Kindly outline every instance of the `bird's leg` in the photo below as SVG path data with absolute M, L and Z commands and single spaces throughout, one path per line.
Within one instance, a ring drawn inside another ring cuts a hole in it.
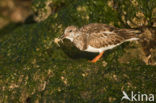
M 101 58 L 104 52 L 104 51 L 98 54 L 100 55 L 97 56 L 92 60 L 89 62 L 95 63 Z

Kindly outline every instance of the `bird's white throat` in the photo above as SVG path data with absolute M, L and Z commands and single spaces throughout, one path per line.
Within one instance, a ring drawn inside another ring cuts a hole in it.
M 69 37 L 66 37 L 66 39 L 68 39 L 72 42 L 73 42 L 73 38 Z

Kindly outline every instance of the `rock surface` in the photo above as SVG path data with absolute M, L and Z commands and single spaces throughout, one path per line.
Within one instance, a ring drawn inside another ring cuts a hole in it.
M 133 90 L 135 93 L 156 94 L 156 90 L 155 86 L 156 82 L 156 63 L 155 33 L 154 25 L 155 14 L 152 14 L 156 7 L 156 1 L 154 0 L 147 1 L 143 0 L 96 0 L 62 0 L 49 0 L 50 1 L 49 7 L 51 7 L 51 14 L 48 14 L 46 18 L 42 18 L 41 21 L 37 21 L 37 23 L 22 24 L 10 30 L 10 27 L 1 29 L 0 34 L 0 103 L 8 103 L 12 102 L 27 103 L 90 103 L 116 103 L 120 102 L 123 95 L 122 91 L 129 93 Z M 146 28 L 140 30 L 148 32 L 141 36 L 141 41 L 137 42 L 128 42 L 111 50 L 105 52 L 102 59 L 95 64 L 90 63 L 87 61 L 97 55 L 92 53 L 82 52 L 75 48 L 71 42 L 66 39 L 63 44 L 61 42 L 59 47 L 54 43 L 54 39 L 62 35 L 65 28 L 69 25 L 75 25 L 79 27 L 86 24 L 92 23 L 94 22 L 104 23 L 106 24 L 113 25 L 120 28 L 141 28 L 142 25 Z M 34 0 L 32 8 L 37 10 L 34 12 L 44 12 L 43 9 L 46 5 L 47 0 Z M 128 101 L 124 100 L 123 103 Z

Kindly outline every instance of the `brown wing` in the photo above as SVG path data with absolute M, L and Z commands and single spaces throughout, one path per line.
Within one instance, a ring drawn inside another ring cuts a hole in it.
M 114 33 L 110 34 L 102 33 L 94 33 L 90 34 L 90 35 L 87 40 L 87 44 L 91 46 L 96 48 L 107 47 L 109 45 L 115 45 L 123 42 L 124 38 L 123 38 L 120 36 Z
M 120 29 L 113 31 L 120 36 L 122 36 L 124 39 L 137 38 L 139 33 L 140 35 L 141 33 L 141 31 L 132 29 Z
M 80 27 L 80 31 L 84 33 L 85 31 L 86 34 L 97 33 L 100 31 L 104 31 L 102 32 L 106 31 L 113 32 L 122 37 L 126 39 L 128 39 L 133 38 L 139 36 L 136 34 L 140 34 L 142 32 L 137 30 L 131 29 L 121 29 L 111 26 L 105 24 L 97 23 L 94 23 L 86 25 L 81 28 Z
M 104 47 L 110 45 L 115 45 L 123 42 L 124 40 L 132 38 L 136 38 L 137 37 L 136 34 L 140 32 L 139 31 L 131 29 L 123 29 L 115 28 L 115 27 L 104 24 L 97 23 L 94 23 L 86 25 L 81 28 L 80 27 L 80 32 L 81 32 L 88 36 L 87 39 L 87 44 L 91 45 L 92 46 L 97 48 Z

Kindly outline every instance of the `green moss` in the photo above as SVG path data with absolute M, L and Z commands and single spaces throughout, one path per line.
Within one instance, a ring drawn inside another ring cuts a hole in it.
M 115 103 L 120 102 L 122 95 L 122 89 L 128 92 L 132 91 L 144 93 L 156 93 L 155 86 L 155 74 L 156 76 L 155 66 L 145 65 L 140 59 L 136 58 L 130 59 L 129 64 L 123 64 L 118 61 L 119 58 L 125 54 L 125 48 L 137 48 L 137 46 L 135 47 L 130 46 L 131 43 L 126 43 L 112 50 L 106 51 L 103 57 L 100 61 L 95 64 L 89 63 L 88 60 L 93 58 L 96 54 L 82 52 L 75 48 L 72 43 L 66 40 L 63 44 L 59 47 L 53 42 L 54 38 L 60 36 L 68 25 L 75 25 L 79 27 L 89 23 L 95 22 L 99 22 L 109 24 L 113 23 L 116 27 L 127 27 L 128 25 L 123 22 L 121 18 L 122 10 L 126 10 L 128 16 L 127 19 L 129 19 L 133 17 L 138 9 L 131 5 L 130 0 L 124 1 L 118 1 L 115 6 L 118 6 L 117 10 L 107 5 L 107 0 L 104 1 L 100 0 L 95 1 L 89 0 L 74 0 L 71 4 L 67 5 L 67 3 L 64 7 L 44 21 L 39 23 L 21 25 L 21 27 L 19 27 L 10 32 L 6 32 L 6 33 L 0 40 L 0 102 L 24 102 L 26 101 L 32 103 L 36 101 L 43 102 L 52 102 L 56 103 L 60 102 L 81 103 L 95 102 L 104 103 L 113 102 Z M 126 7 L 120 11 L 119 11 L 123 4 Z M 107 62 L 106 67 L 103 62 L 103 61 Z M 126 8 L 128 4 L 131 7 Z M 143 0 L 139 0 L 140 2 L 144 2 Z

